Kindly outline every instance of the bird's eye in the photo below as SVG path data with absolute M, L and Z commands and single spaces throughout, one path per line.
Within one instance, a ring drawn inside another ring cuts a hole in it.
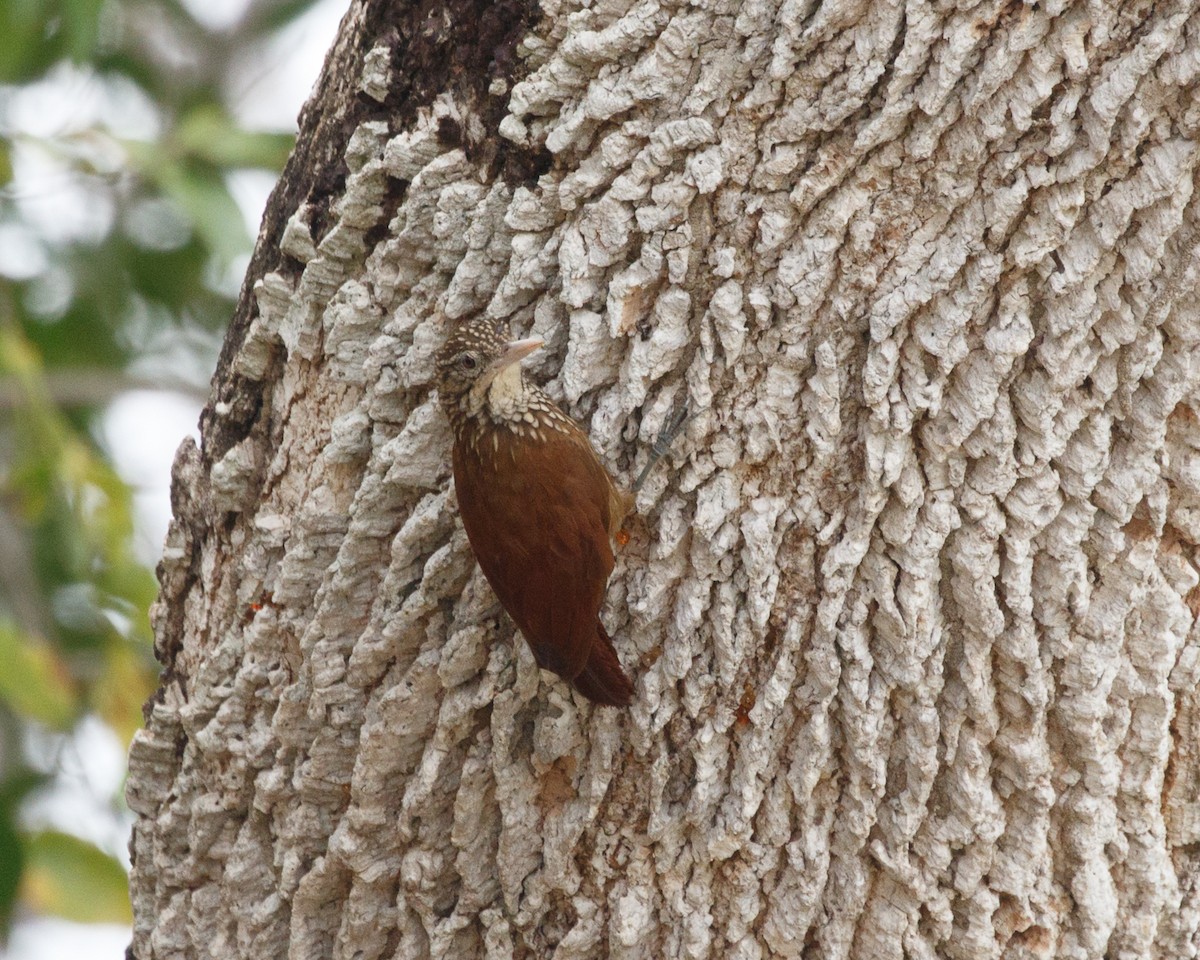
M 475 357 L 470 354 L 464 354 L 459 361 L 461 367 L 465 370 L 474 370 L 477 366 L 477 361 Z

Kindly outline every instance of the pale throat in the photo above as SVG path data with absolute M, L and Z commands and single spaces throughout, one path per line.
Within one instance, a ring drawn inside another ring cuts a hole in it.
M 503 426 L 519 436 L 541 436 L 540 429 L 549 428 L 569 435 L 575 426 L 553 403 L 543 391 L 525 381 L 520 366 L 514 364 L 503 369 L 488 382 L 473 386 L 467 398 L 467 410 L 471 418 L 487 418 L 494 426 Z
M 529 420 L 534 404 L 536 391 L 525 382 L 519 364 L 513 364 L 499 371 L 488 383 L 478 385 L 471 390 L 469 404 L 473 413 L 485 413 L 494 422 L 500 424 L 513 424 Z

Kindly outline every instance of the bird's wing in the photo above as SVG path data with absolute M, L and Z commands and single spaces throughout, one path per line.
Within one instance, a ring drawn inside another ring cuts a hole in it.
M 514 437 L 503 430 L 497 448 L 480 450 L 481 456 L 468 456 L 456 446 L 454 463 L 458 500 L 465 527 L 480 566 L 504 606 L 530 644 L 539 664 L 570 680 L 581 673 L 595 639 L 598 615 L 614 560 L 607 531 L 609 478 L 585 439 L 546 429 L 541 440 Z

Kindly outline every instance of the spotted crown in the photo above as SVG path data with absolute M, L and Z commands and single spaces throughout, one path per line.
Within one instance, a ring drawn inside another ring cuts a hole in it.
M 459 407 L 472 387 L 491 362 L 503 354 L 506 342 L 498 329 L 491 321 L 480 318 L 459 327 L 453 332 L 437 355 L 436 364 L 436 380 L 442 404 L 448 409 Z

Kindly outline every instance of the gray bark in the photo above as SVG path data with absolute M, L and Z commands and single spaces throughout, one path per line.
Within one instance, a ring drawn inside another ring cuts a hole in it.
M 454 958 L 1185 958 L 1200 952 L 1200 633 L 1200 364 L 1198 173 L 1200 16 L 1191 2 L 936 5 L 755 0 L 403 4 L 368 0 L 354 3 L 303 123 L 300 147 L 273 199 L 203 421 L 203 445 L 181 448 L 155 624 L 164 681 L 130 755 L 135 957 Z M 666 468 L 641 491 L 632 541 L 621 550 L 603 616 L 638 690 L 630 712 L 593 709 L 553 675 L 540 673 L 474 565 L 448 484 L 448 429 L 431 389 L 432 357 L 453 321 L 483 311 L 549 343 L 534 376 L 585 424 L 612 470 L 631 479 L 668 412 L 685 395 L 698 411 Z

